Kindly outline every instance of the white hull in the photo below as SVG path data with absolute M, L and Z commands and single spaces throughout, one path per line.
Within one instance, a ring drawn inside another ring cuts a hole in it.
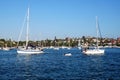
M 70 48 L 72 47 L 67 47 L 68 50 L 72 49 Z
M 70 53 L 66 53 L 65 56 L 72 56 L 72 54 Z
M 59 47 L 54 47 L 53 49 L 55 50 L 59 50 Z
M 43 53 L 45 52 L 38 50 L 40 51 L 36 50 L 17 50 L 17 53 L 22 54 L 38 54 Z
M 83 51 L 84 54 L 91 55 L 99 55 L 104 54 L 104 50 L 98 49 L 92 49 L 94 50 L 89 50 Z
M 70 47 L 63 46 L 60 48 L 64 49 L 68 49 L 68 50 L 72 48 Z
M 81 47 L 78 47 L 78 49 L 81 49 Z
M 63 49 L 68 48 L 65 46 L 60 47 Z
M 11 49 L 7 47 L 2 49 L 5 51 L 9 51 Z

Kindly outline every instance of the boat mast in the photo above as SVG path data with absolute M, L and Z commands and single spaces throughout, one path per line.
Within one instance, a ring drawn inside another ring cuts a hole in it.
M 78 47 L 80 47 L 81 46 L 80 39 L 78 41 Z
M 28 40 L 29 34 L 28 35 L 29 31 L 29 8 L 28 6 L 27 18 L 27 25 L 26 38 L 26 47 L 27 49 L 29 38 Z
M 98 32 L 99 34 L 98 27 L 98 17 L 96 15 L 96 27 L 97 35 L 96 46 L 98 50 Z

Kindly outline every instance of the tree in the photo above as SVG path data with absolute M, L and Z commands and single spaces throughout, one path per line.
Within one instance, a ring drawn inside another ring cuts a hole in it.
M 83 43 L 86 43 L 86 39 L 85 36 L 82 36 Z

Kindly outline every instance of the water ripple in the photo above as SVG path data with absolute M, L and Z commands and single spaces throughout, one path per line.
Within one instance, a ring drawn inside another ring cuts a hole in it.
M 47 53 L 35 55 L 21 55 L 17 54 L 15 50 L 7 52 L 3 51 L 0 51 L 0 80 L 31 80 L 50 79 L 59 79 L 57 80 L 66 79 L 72 79 L 91 80 L 108 80 L 113 79 L 111 80 L 116 80 L 120 79 L 120 49 L 112 48 L 108 48 L 110 49 L 106 49 L 106 51 L 104 55 L 96 56 L 88 56 L 81 53 L 80 51 L 76 50 L 69 51 L 65 50 L 64 51 L 60 50 L 60 51 L 47 50 L 51 52 L 49 54 L 47 51 Z M 72 56 L 64 56 L 64 53 L 68 53 L 66 52 L 71 52 L 72 54 Z

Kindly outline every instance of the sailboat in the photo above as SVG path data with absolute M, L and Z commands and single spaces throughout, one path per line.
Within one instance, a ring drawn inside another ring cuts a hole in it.
M 36 54 L 43 53 L 43 51 L 37 48 L 33 48 L 28 46 L 29 38 L 28 40 L 29 35 L 28 37 L 29 29 L 28 31 L 29 27 L 29 8 L 28 6 L 27 19 L 27 25 L 26 38 L 26 44 L 25 48 L 21 48 L 17 50 L 17 54 L 18 53 L 22 54 L 20 53 L 25 54 Z
M 2 50 L 7 51 L 11 50 L 10 49 L 10 48 L 6 46 L 2 48 Z
M 4 51 L 9 51 L 10 49 L 11 48 L 7 46 L 7 43 L 5 43 L 5 46 L 1 49 Z
M 98 34 L 99 32 L 98 28 L 99 30 L 98 26 L 99 28 L 98 23 L 98 19 L 96 15 L 96 26 L 97 34 L 96 45 L 95 49 L 88 49 L 87 51 L 87 49 L 83 51 L 84 54 L 91 55 L 99 55 L 104 54 L 104 49 L 99 49 L 98 44 Z

